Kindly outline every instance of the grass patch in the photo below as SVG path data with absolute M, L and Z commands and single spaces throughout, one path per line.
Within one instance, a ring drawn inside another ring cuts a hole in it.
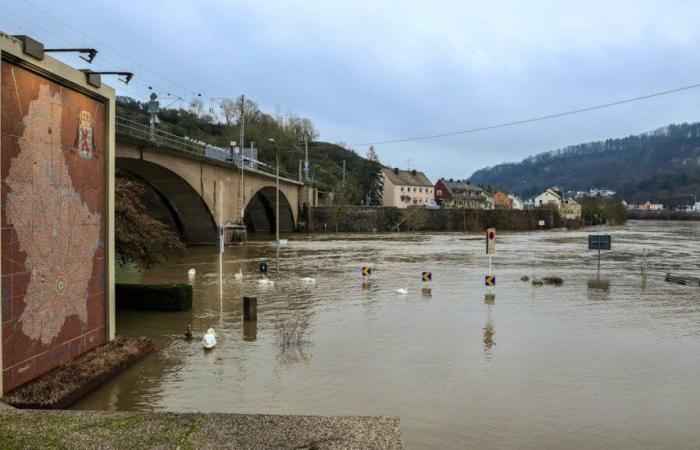
M 132 362 L 136 356 L 152 345 L 150 341 L 144 338 L 118 338 L 113 341 L 96 348 L 60 366 L 35 380 L 23 385 L 6 395 L 2 400 L 10 405 L 21 408 L 35 407 L 50 408 L 62 402 L 99 378 L 107 375 L 113 370 L 122 368 Z

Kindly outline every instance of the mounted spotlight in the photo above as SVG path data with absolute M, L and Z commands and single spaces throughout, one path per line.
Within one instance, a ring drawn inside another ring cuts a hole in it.
M 105 71 L 97 72 L 87 69 L 81 69 L 86 75 L 87 83 L 97 88 L 101 87 L 101 75 L 118 75 L 120 81 L 126 84 L 130 82 L 134 75 L 132 72 L 122 71 Z
M 79 54 L 79 57 L 89 63 L 92 63 L 98 52 L 95 48 L 57 48 L 55 49 L 44 49 L 44 52 L 72 52 L 83 53 L 89 55 L 86 57 Z

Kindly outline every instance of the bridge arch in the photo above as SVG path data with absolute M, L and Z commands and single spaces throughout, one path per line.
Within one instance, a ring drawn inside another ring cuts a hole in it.
M 254 232 L 265 231 L 274 232 L 276 224 L 275 217 L 276 187 L 272 186 L 265 186 L 258 190 L 250 199 L 245 206 L 244 215 L 244 222 L 249 232 Z M 292 206 L 284 193 L 280 190 L 280 219 L 279 217 L 280 230 L 285 232 L 294 231 L 295 227 L 295 223 Z
M 185 242 L 190 245 L 217 244 L 217 227 L 211 212 L 204 200 L 194 187 L 179 175 L 161 165 L 141 159 L 119 157 L 115 159 L 117 168 L 144 182 L 152 190 L 145 193 L 142 199 L 149 210 L 159 219 L 165 222 L 177 231 Z

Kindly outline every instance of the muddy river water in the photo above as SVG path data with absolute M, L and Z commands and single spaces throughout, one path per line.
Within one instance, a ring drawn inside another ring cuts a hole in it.
M 153 337 L 159 350 L 76 404 L 78 409 L 342 415 L 398 415 L 406 448 L 496 448 L 500 449 L 591 448 L 698 448 L 700 444 L 700 287 L 665 283 L 662 271 L 700 276 L 700 223 L 638 222 L 621 227 L 588 229 L 582 231 L 499 234 L 492 268 L 497 280 L 494 303 L 485 302 L 484 276 L 489 268 L 482 234 L 349 234 L 289 235 L 289 244 L 282 247 L 280 273 L 275 275 L 275 246 L 270 241 L 255 241 L 225 250 L 222 300 L 219 295 L 218 249 L 199 247 L 145 273 L 122 270 L 120 282 L 188 282 L 188 269 L 195 268 L 193 311 L 178 313 L 117 311 L 118 335 Z M 310 320 L 302 347 L 284 352 L 278 342 L 278 323 L 303 316 Z M 603 253 L 600 277 L 596 274 L 596 253 L 586 250 L 588 233 L 611 233 L 614 250 Z M 242 319 L 242 295 L 258 297 L 258 322 L 245 325 Z M 534 286 L 519 279 L 523 276 L 561 276 L 563 286 Z M 220 340 L 215 350 L 204 352 L 200 344 L 203 331 L 214 326 Z M 274 289 L 259 288 L 258 264 L 269 260 Z M 422 290 L 421 271 L 431 271 L 430 295 Z M 370 284 L 364 286 L 360 271 L 366 265 L 374 268 Z M 648 249 L 648 275 L 640 275 L 643 249 Z M 196 337 L 188 342 L 181 337 L 187 325 L 192 324 Z M 315 285 L 303 285 L 301 277 L 315 277 Z M 245 275 L 241 283 L 233 277 L 240 267 Z M 396 288 L 407 288 L 405 296 L 394 292 Z

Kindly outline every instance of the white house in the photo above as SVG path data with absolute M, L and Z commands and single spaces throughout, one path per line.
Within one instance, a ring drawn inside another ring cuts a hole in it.
M 518 210 L 522 210 L 524 209 L 524 205 L 522 200 L 517 196 L 510 194 L 509 193 L 509 197 L 511 200 L 512 204 L 511 209 Z
M 534 199 L 534 203 L 535 207 L 543 207 L 547 205 L 555 205 L 558 209 L 561 206 L 562 194 L 557 190 L 553 188 L 548 188 Z
M 383 168 L 381 172 L 384 181 L 381 205 L 387 207 L 407 208 L 409 206 L 425 206 L 430 207 L 434 206 L 434 186 L 425 175 L 424 173 L 414 170 L 403 170 L 387 168 Z

